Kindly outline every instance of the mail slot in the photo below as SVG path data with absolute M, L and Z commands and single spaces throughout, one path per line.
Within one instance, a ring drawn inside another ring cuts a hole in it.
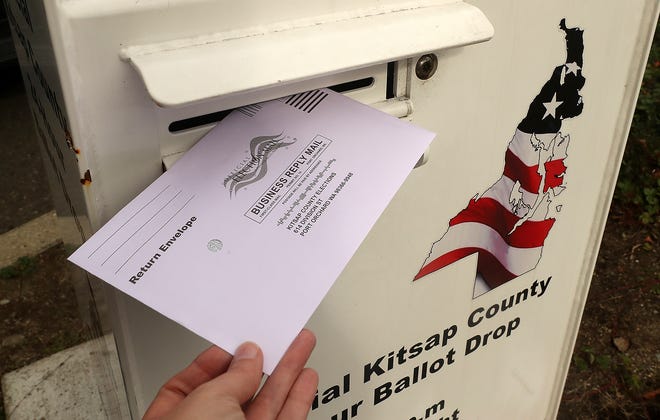
M 302 95 L 327 87 L 384 112 L 437 133 L 437 137 L 387 207 L 307 324 L 318 336 L 318 345 L 309 364 L 320 373 L 320 384 L 309 419 L 478 418 L 542 418 L 555 416 L 586 296 L 659 6 L 656 1 L 586 0 L 577 5 L 570 1 L 399 0 L 269 1 L 155 0 L 140 2 L 125 0 L 7 0 L 7 12 L 66 243 L 79 246 L 233 110 L 272 99 Z M 96 376 L 107 412 L 114 416 L 140 418 L 163 382 L 210 343 L 147 307 L 80 270 L 78 296 L 92 332 L 106 351 L 99 352 Z

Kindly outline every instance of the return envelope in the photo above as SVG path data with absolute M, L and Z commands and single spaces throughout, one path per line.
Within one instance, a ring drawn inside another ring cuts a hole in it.
M 70 261 L 231 353 L 245 340 L 255 341 L 262 347 L 265 356 L 264 371 L 270 374 L 293 339 L 302 328 L 432 140 L 434 134 L 335 93 L 324 89 L 279 99 L 235 110 L 186 153 L 174 166 L 145 189 L 71 256 Z

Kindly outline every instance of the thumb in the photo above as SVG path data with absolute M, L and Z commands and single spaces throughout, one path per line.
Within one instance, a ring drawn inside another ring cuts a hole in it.
M 240 345 L 235 352 L 233 359 L 226 373 L 219 376 L 208 383 L 209 388 L 212 388 L 215 394 L 220 396 L 229 398 L 238 401 L 241 405 L 249 401 L 256 392 L 261 382 L 263 363 L 263 353 L 255 343 L 247 342 Z

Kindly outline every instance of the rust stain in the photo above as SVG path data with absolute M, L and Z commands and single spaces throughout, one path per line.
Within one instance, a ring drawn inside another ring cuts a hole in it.
M 71 134 L 67 129 L 65 132 L 65 140 L 68 147 L 76 154 L 80 154 L 80 149 L 76 148 L 73 142 L 73 139 Z
M 92 181 L 91 176 L 90 170 L 89 169 L 85 171 L 84 176 L 82 179 L 80 179 L 81 184 L 86 186 L 91 184 Z

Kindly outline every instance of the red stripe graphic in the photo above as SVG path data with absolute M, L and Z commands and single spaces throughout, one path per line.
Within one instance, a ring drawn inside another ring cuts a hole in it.
M 524 222 L 519 226 L 510 234 L 509 233 L 520 219 L 495 200 L 487 197 L 483 197 L 476 200 L 470 200 L 468 207 L 463 210 L 450 220 L 449 225 L 450 227 L 461 223 L 470 222 L 480 223 L 488 226 L 497 231 L 504 241 L 510 246 L 521 248 L 535 248 L 543 245 L 546 238 L 556 219 L 548 219 L 540 221 L 534 221 L 528 220 Z
M 545 163 L 545 168 L 546 172 L 543 192 L 545 193 L 550 188 L 554 188 L 562 185 L 563 181 L 563 176 L 567 168 L 564 163 L 564 159 L 560 159 L 551 161 Z
M 435 259 L 421 269 L 414 279 L 416 280 L 435 271 L 443 268 L 466 257 L 476 253 L 478 254 L 477 272 L 481 274 L 484 279 L 492 289 L 518 276 L 510 272 L 500 263 L 496 257 L 486 250 L 475 247 L 467 247 L 453 250 Z
M 505 160 L 504 175 L 514 181 L 519 181 L 523 189 L 534 193 L 538 192 L 542 177 L 538 173 L 538 165 L 528 166 L 509 149 L 507 149 Z M 554 188 L 563 184 L 563 174 L 567 168 L 564 164 L 563 159 L 549 161 L 544 164 L 546 175 L 543 192 L 547 192 L 548 188 Z
M 537 148 L 529 139 L 529 134 L 517 131 L 506 152 L 503 177 L 494 184 L 480 197 L 469 201 L 467 206 L 449 221 L 449 227 L 444 236 L 434 243 L 428 256 L 414 280 L 441 269 L 468 256 L 477 253 L 477 272 L 490 288 L 494 288 L 535 268 L 538 264 L 545 241 L 556 220 L 548 214 L 552 200 L 559 191 L 549 194 L 548 190 L 562 186 L 566 169 L 565 163 L 567 142 L 556 147 L 554 140 L 549 144 L 553 150 Z M 539 175 L 539 164 L 527 165 L 541 160 L 547 155 L 550 160 L 544 162 L 541 171 L 544 175 Z
M 507 149 L 505 159 L 504 175 L 506 176 L 514 181 L 519 181 L 523 189 L 534 193 L 538 192 L 541 180 L 541 177 L 538 173 L 538 165 L 531 166 L 527 166 L 509 149 Z

